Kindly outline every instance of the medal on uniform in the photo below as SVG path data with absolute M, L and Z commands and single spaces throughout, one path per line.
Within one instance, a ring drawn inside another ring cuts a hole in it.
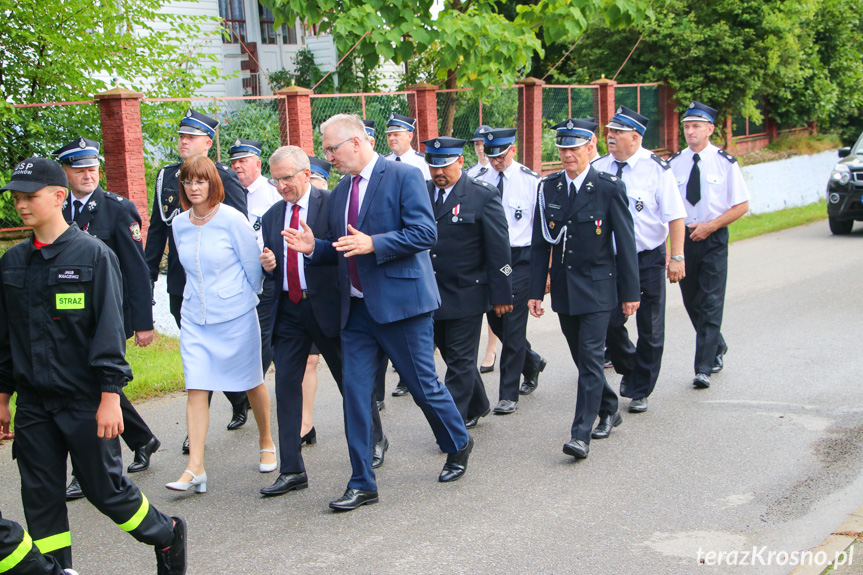
M 602 231 L 601 230 L 602 220 L 597 220 L 595 221 L 596 227 L 596 235 L 601 235 Z
M 639 200 L 637 200 L 635 204 L 635 209 L 639 212 L 643 210 L 644 206 L 644 205 L 643 201 Z
M 548 225 L 549 229 L 551 229 L 553 230 L 555 226 L 555 222 L 554 221 L 550 221 Z
M 522 213 L 521 209 L 517 209 L 514 216 L 516 220 L 520 220 L 522 217 Z
M 91 200 L 87 205 L 88 209 L 90 212 L 94 211 L 97 205 L 96 201 L 95 200 Z
M 174 198 L 172 197 L 174 196 L 169 196 L 168 201 L 170 203 L 172 203 Z
M 458 222 L 459 220 L 458 215 L 460 212 L 460 204 L 458 204 L 453 208 L 452 212 L 453 216 L 451 220 L 453 222 Z

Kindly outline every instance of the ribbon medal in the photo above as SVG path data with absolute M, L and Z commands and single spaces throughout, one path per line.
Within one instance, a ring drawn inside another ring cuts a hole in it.
M 602 221 L 603 220 L 597 220 L 595 221 L 596 227 L 596 235 L 601 235 L 602 231 L 601 229 Z
M 458 219 L 458 215 L 460 211 L 460 204 L 458 204 L 453 208 L 452 212 L 453 216 L 452 218 L 452 222 L 458 222 L 459 218 Z

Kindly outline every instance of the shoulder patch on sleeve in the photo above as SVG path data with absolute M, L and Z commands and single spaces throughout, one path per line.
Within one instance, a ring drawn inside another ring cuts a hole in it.
M 673 154 L 669 157 L 667 161 L 669 162 L 672 160 L 673 160 L 679 156 L 682 152 L 682 150 L 679 151 Z
M 524 172 L 533 176 L 537 178 L 541 178 L 540 174 L 536 172 L 525 166 L 522 166 L 521 169 Z
M 655 153 L 651 153 L 651 158 L 661 166 L 662 166 L 664 170 L 666 170 L 670 169 L 668 162 Z
M 136 241 L 141 242 L 142 240 L 142 236 L 140 226 L 137 222 L 133 222 L 129 227 L 132 238 Z
M 719 149 L 718 151 L 719 155 L 723 157 L 727 160 L 732 163 L 736 163 L 737 159 L 733 156 L 723 149 Z

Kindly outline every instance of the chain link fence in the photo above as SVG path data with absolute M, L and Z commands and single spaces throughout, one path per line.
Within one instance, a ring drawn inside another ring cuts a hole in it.
M 665 144 L 661 141 L 660 126 L 664 120 L 659 103 L 659 86 L 655 84 L 639 84 L 637 85 L 616 85 L 615 90 L 615 109 L 621 105 L 632 109 L 648 118 L 649 122 L 642 144 L 644 148 L 654 150 L 662 148 Z
M 760 135 L 766 135 L 766 126 L 764 120 L 760 122 L 756 122 L 752 119 L 741 116 L 734 116 L 732 119 L 732 137 L 742 137 Z M 760 105 L 756 107 L 762 112 L 762 118 L 763 116 L 762 108 Z
M 542 163 L 559 163 L 559 157 L 555 143 L 556 133 L 551 127 L 569 118 L 574 118 L 578 119 L 598 116 L 599 103 L 598 98 L 598 88 L 594 86 L 562 85 L 547 85 L 542 87 L 543 107 L 542 121 L 543 125 L 542 140 Z

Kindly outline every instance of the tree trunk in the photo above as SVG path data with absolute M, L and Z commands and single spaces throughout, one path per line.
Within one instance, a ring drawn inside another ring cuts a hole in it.
M 441 135 L 452 137 L 453 126 L 457 97 L 457 92 L 447 92 L 446 94 L 443 123 L 441 131 Z M 445 89 L 455 89 L 457 86 L 457 68 L 447 71 L 447 78 L 445 84 Z

